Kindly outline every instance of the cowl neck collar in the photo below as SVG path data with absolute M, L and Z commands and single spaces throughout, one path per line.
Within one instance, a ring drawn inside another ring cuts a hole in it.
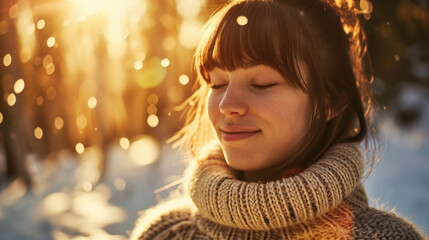
M 302 172 L 295 176 L 265 183 L 246 182 L 236 179 L 234 172 L 225 162 L 221 149 L 217 147 L 213 150 L 207 152 L 205 156 L 197 162 L 187 184 L 189 193 L 201 216 L 215 223 L 230 227 L 249 230 L 267 230 L 283 228 L 311 220 L 326 213 L 346 201 L 351 205 L 359 207 L 367 205 L 367 200 L 363 193 L 360 182 L 364 169 L 364 161 L 358 144 L 352 143 L 334 145 L 316 162 Z M 355 190 L 361 194 L 352 194 Z

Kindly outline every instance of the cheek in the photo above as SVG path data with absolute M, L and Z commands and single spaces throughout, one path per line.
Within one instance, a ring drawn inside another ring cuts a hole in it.
M 207 112 L 211 123 L 213 124 L 216 120 L 218 117 L 220 112 L 219 109 L 219 102 L 215 96 L 211 93 L 208 94 L 206 105 L 207 107 Z

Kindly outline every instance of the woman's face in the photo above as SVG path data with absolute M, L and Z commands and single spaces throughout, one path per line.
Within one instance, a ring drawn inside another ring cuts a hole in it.
M 279 72 L 269 66 L 258 65 L 250 68 L 238 69 L 230 72 L 216 68 L 209 73 L 211 81 L 211 89 L 208 96 L 208 113 L 213 128 L 220 142 L 228 164 L 234 169 L 244 171 L 259 171 L 273 167 L 287 160 L 296 151 L 295 147 L 299 144 L 308 130 L 311 113 L 309 96 L 300 89 L 292 87 Z M 306 74 L 303 72 L 304 79 Z

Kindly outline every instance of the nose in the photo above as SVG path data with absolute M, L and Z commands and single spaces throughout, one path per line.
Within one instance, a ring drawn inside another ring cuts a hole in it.
M 219 104 L 219 108 L 221 113 L 226 116 L 239 116 L 244 115 L 247 113 L 248 109 L 248 104 L 245 99 L 244 93 L 230 84 L 224 93 L 221 100 Z

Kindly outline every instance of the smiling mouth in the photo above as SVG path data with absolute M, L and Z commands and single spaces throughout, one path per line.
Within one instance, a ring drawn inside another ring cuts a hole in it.
M 225 141 L 236 141 L 248 138 L 257 134 L 261 132 L 261 130 L 244 132 L 230 132 L 222 130 L 222 139 Z

